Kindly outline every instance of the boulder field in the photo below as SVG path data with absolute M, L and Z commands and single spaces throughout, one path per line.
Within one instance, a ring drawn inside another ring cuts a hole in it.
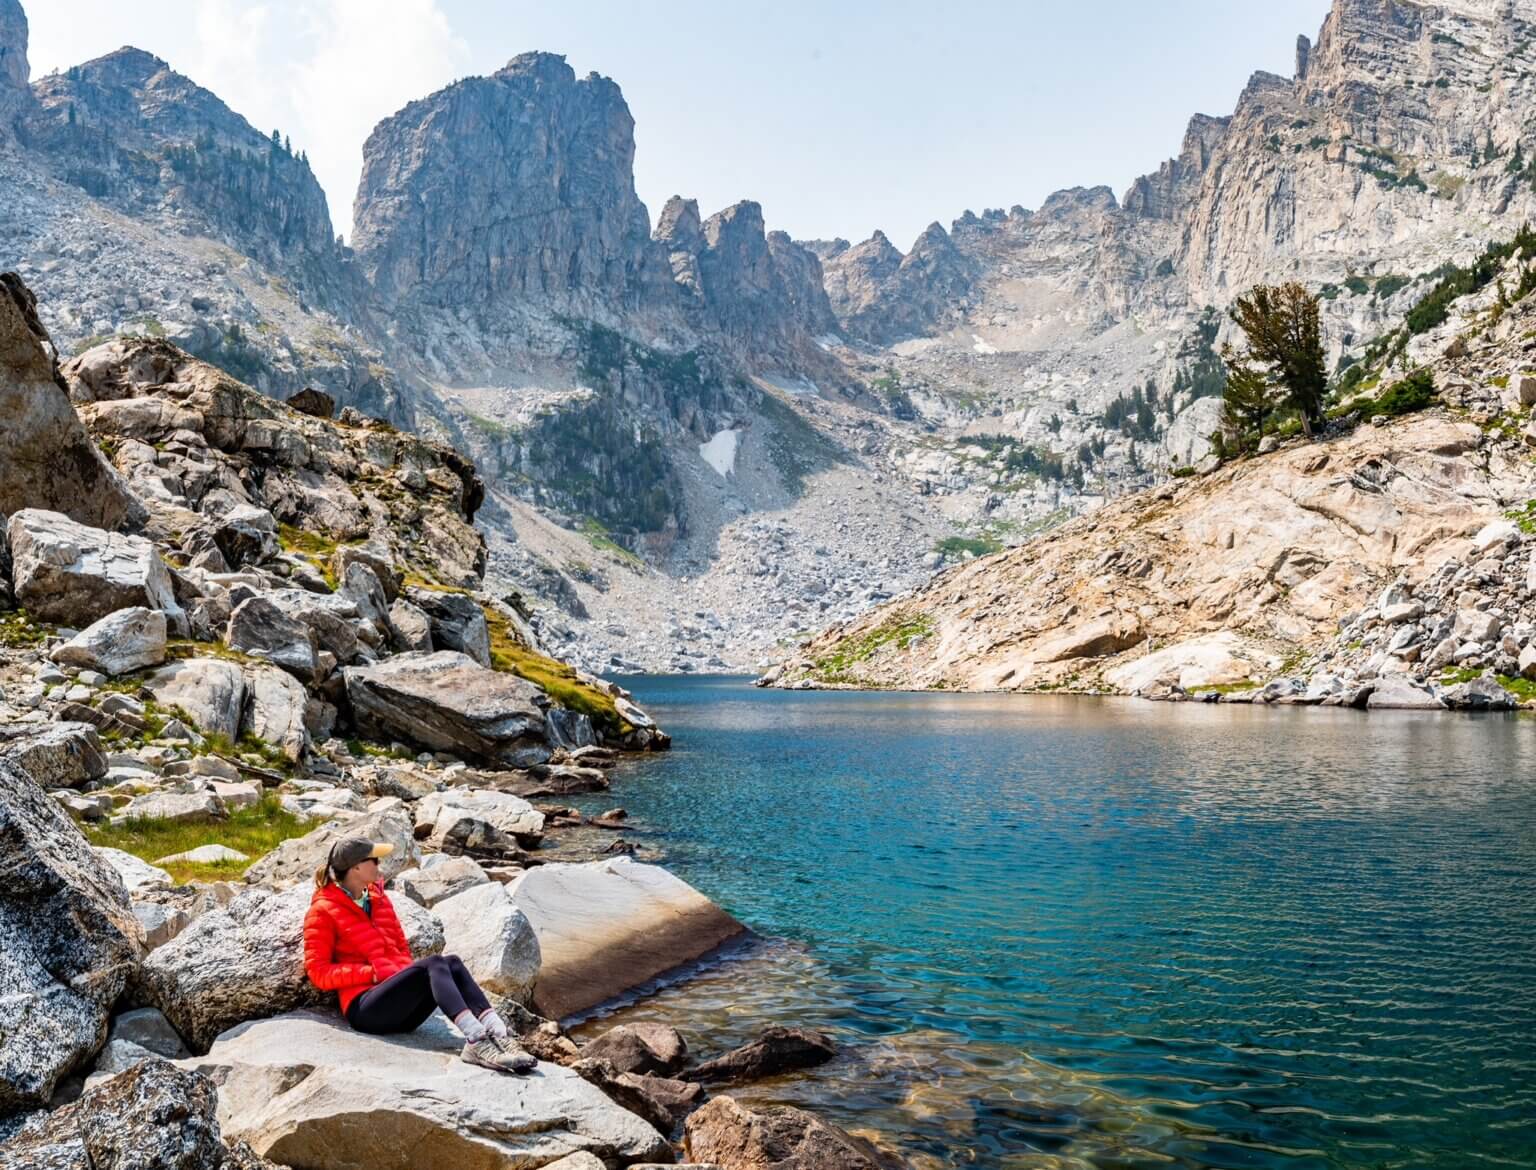
M 606 789 L 623 751 L 665 749 L 668 737 L 623 689 L 548 658 L 519 612 L 483 590 L 484 541 L 472 521 L 482 493 L 473 468 L 453 451 L 308 398 L 278 404 L 160 341 L 119 339 L 55 368 L 20 285 L 6 277 L 0 300 L 0 398 L 47 406 L 26 459 L 0 463 L 0 722 L 0 1120 L 0 1167 L 351 1170 L 578 1170 L 671 1162 L 683 1120 L 707 1098 L 706 1088 L 823 1060 L 818 1042 L 767 1035 L 741 1050 L 696 1061 L 671 1029 L 616 1033 L 583 1052 L 558 1021 L 691 962 L 745 929 L 696 890 L 633 853 L 622 808 L 595 817 L 537 798 Z M 381 869 L 413 955 L 457 954 L 541 1062 L 529 1076 L 512 1078 L 459 1061 L 460 1041 L 440 1017 L 407 1037 L 370 1037 L 350 1030 L 303 972 L 302 927 L 316 869 L 343 835 L 391 843 Z M 103 484 L 95 510 L 39 487 L 31 459 L 87 459 Z

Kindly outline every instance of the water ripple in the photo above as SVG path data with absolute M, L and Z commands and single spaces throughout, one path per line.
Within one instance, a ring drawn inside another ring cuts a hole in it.
M 766 935 L 780 938 L 618 1012 L 677 1023 L 701 1049 L 737 1043 L 767 1022 L 797 1022 L 836 1033 L 844 1052 L 831 1067 L 746 1090 L 749 1100 L 807 1103 L 852 1129 L 884 1135 L 918 1170 L 1112 1167 L 1379 1168 L 1536 1165 L 1536 720 L 983 696 L 792 694 L 754 691 L 729 680 L 641 680 L 636 690 L 676 736 L 677 751 L 625 771 L 617 786 L 634 822 L 683 874 Z

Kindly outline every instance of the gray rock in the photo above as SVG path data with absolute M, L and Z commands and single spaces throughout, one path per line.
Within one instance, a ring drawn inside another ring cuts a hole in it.
M 541 956 L 538 940 L 528 919 L 512 901 L 504 884 L 489 881 L 437 902 L 432 909 L 443 924 L 445 953 L 459 955 L 477 983 L 490 994 L 526 1004 L 540 972 Z
M 26 508 L 10 516 L 8 527 L 15 598 L 36 619 L 81 629 L 121 609 L 141 607 L 164 612 L 173 630 L 185 632 L 185 616 L 175 598 L 170 575 L 153 544 L 144 538 L 111 533 L 75 522 L 61 513 Z
M 450 788 L 424 796 L 414 808 L 416 832 L 437 849 L 451 852 L 514 853 L 520 848 L 536 848 L 544 829 L 544 817 L 527 801 L 515 795 L 493 790 Z
M 334 418 L 336 405 L 333 396 L 311 387 L 306 387 L 287 398 L 287 404 L 295 410 L 307 415 L 328 420 Z
M 0 1164 L 18 1170 L 252 1170 L 261 1163 L 243 1162 L 223 1144 L 216 1114 L 219 1101 L 213 1082 L 203 1075 L 179 1068 L 151 1054 L 118 1076 L 111 1076 L 87 1088 L 79 1099 L 31 1122 L 0 1151 Z M 126 1057 L 129 1045 L 120 1041 L 119 1057 Z
M 385 593 L 386 600 L 392 604 L 398 598 L 401 584 L 401 574 L 396 566 L 393 556 L 387 548 L 370 544 L 361 546 L 353 545 L 344 545 L 337 548 L 332 557 L 332 570 L 337 580 L 345 581 L 349 566 L 355 563 L 366 565 L 373 570 Z
M 297 763 L 309 745 L 306 717 L 309 698 L 304 686 L 293 676 L 278 667 L 259 666 L 245 671 L 247 694 L 243 725 L 246 732 L 280 749 L 284 759 Z
M 113 824 L 138 818 L 193 823 L 224 819 L 228 814 L 223 802 L 211 792 L 178 793 L 161 791 L 135 797 L 112 818 Z
M 61 665 L 100 671 L 107 675 L 116 676 L 163 663 L 166 656 L 167 624 L 164 612 L 139 607 L 119 611 L 99 620 L 53 651 L 50 657 Z
M 230 569 L 259 564 L 276 556 L 280 549 L 276 521 L 271 512 L 266 509 L 239 503 L 223 514 L 213 532 L 214 543 Z
M 108 769 L 95 726 L 84 723 L 63 722 L 50 725 L 18 724 L 0 728 L 0 754 L 22 768 L 32 779 L 45 789 L 80 788 L 104 776 Z
M 717 1057 L 693 1066 L 688 1072 L 689 1078 L 705 1082 L 738 1083 L 759 1080 L 785 1072 L 825 1064 L 836 1055 L 836 1047 L 829 1037 L 822 1033 L 799 1028 L 770 1026 L 752 1041 Z
M 1461 642 L 1487 643 L 1497 641 L 1502 627 L 1502 621 L 1493 614 L 1473 609 L 1461 609 L 1457 615 L 1453 635 Z
M 1497 682 L 1495 678 L 1486 675 L 1449 688 L 1443 696 L 1445 705 L 1453 709 L 1464 710 L 1493 710 L 1497 711 L 1512 710 L 1519 706 L 1519 700 Z
M 332 995 L 316 990 L 305 975 L 302 956 L 302 927 L 314 890 L 312 884 L 278 892 L 256 888 L 241 892 L 224 908 L 203 913 L 170 942 L 148 954 L 135 983 L 140 1000 L 158 1008 L 194 1051 L 205 1051 L 219 1033 L 237 1024 L 329 1000 Z M 421 919 L 401 917 L 414 954 L 422 954 Z
M 125 1040 L 171 1061 L 190 1055 L 182 1039 L 162 1013 L 152 1008 L 140 1008 L 127 1011 L 113 1018 L 108 1040 Z
M 388 808 L 359 817 L 323 824 L 304 836 L 287 840 L 250 867 L 245 874 L 246 881 L 270 886 L 283 887 L 310 882 L 316 868 L 324 864 L 335 841 L 341 837 L 352 836 L 390 844 L 394 847 L 392 854 L 380 861 L 381 878 L 387 881 L 404 871 L 417 865 L 421 856 L 415 839 L 412 818 L 399 808 Z
M 552 745 L 569 750 L 595 745 L 599 742 L 590 719 L 586 714 L 563 708 L 551 708 L 547 713 L 546 734 Z
M 665 1024 L 644 1021 L 615 1026 L 581 1048 L 583 1057 L 602 1060 L 613 1066 L 618 1073 L 656 1074 L 667 1075 L 681 1070 L 687 1060 L 687 1043 L 677 1030 Z
M 187 1061 L 218 1080 L 224 1133 L 246 1140 L 265 1157 L 294 1167 L 334 1165 L 336 1149 L 344 1149 L 349 1164 L 374 1170 L 429 1170 L 456 1167 L 539 1167 L 585 1149 L 612 1166 L 665 1157 L 671 1152 L 663 1136 L 566 1068 L 542 1063 L 533 1075 L 515 1079 L 459 1061 L 462 1042 L 439 1014 L 413 1033 L 401 1036 L 371 1037 L 351 1029 L 332 1013 L 301 1011 L 258 1021 L 218 1040 L 206 1056 Z M 357 1125 L 357 1101 L 368 1102 L 368 1125 Z
M 85 431 L 71 403 L 48 336 L 39 319 L 34 295 L 13 272 L 0 275 L 0 516 L 26 509 L 47 509 L 98 529 L 115 529 L 128 520 L 143 516 L 143 510 Z M 21 59 L 25 70 L 24 51 L 6 38 L 7 60 Z
M 108 847 L 95 847 L 95 851 L 115 872 L 129 895 L 136 896 L 145 890 L 157 887 L 168 887 L 173 883 L 170 875 L 165 871 L 127 852 Z
M 69 818 L 32 778 L 10 761 L 0 760 L 0 1003 L 7 1005 L 0 1015 L 0 1114 L 44 1105 L 60 1080 L 93 1055 L 106 1036 L 108 1011 L 140 960 L 140 930 L 122 883 L 109 864 L 94 851 Z
M 353 602 L 340 594 L 319 594 L 297 589 L 284 589 L 269 594 L 267 598 L 292 620 L 309 629 L 318 648 L 333 654 L 339 663 L 350 663 L 358 656 L 361 615 Z
M 239 665 L 219 659 L 200 658 L 175 661 L 162 668 L 146 681 L 145 688 L 160 706 L 182 710 L 198 729 L 235 740 L 239 738 L 247 693 L 247 684 Z
M 391 645 L 396 652 L 432 652 L 435 648 L 432 641 L 430 620 L 425 612 L 405 598 L 397 598 L 391 605 L 389 616 L 392 633 Z
M 256 657 L 265 659 L 286 670 L 304 683 L 316 682 L 317 650 L 316 637 L 310 627 L 292 618 L 267 597 L 259 595 L 246 599 L 235 606 L 228 623 L 225 640 L 230 647 Z
M 432 654 L 403 654 L 371 667 L 348 667 L 344 672 L 346 692 L 359 727 L 386 740 L 399 738 L 430 749 L 446 751 L 477 762 L 514 768 L 547 761 L 550 751 L 544 736 L 547 698 L 537 686 L 511 675 L 485 669 L 460 652 L 440 651 Z
M 482 666 L 489 667 L 491 663 L 489 633 L 484 611 L 474 598 L 466 594 L 411 587 L 406 590 L 407 598 L 428 616 L 434 646 L 442 650 L 455 650 L 467 655 Z
M 407 897 L 424 907 L 431 908 L 439 902 L 492 880 L 482 867 L 469 857 L 436 854 L 424 859 L 421 867 L 403 871 L 394 879 L 396 887 Z M 434 859 L 438 862 L 429 867 L 426 862 Z
M 372 622 L 380 631 L 388 631 L 390 604 L 376 572 L 370 565 L 354 560 L 346 566 L 339 593 L 356 607 L 361 619 Z
M 190 914 L 178 907 L 155 902 L 134 902 L 133 912 L 142 929 L 146 948 L 151 951 L 173 939 L 192 920 Z
M 1443 709 L 1445 705 L 1432 691 L 1398 675 L 1388 675 L 1378 679 L 1367 701 L 1368 709 Z

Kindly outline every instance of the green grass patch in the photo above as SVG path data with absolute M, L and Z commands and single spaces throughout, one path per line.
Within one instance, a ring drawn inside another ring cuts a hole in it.
M 644 561 L 632 551 L 615 541 L 602 523 L 594 518 L 586 517 L 581 520 L 580 529 L 595 549 L 612 555 L 633 568 L 644 569 Z
M 492 606 L 483 606 L 490 636 L 492 666 L 497 670 L 516 675 L 541 687 L 558 705 L 587 715 L 599 733 L 622 737 L 635 729 L 621 717 L 611 696 L 580 680 L 573 666 L 544 656 L 522 645 L 515 636 L 506 616 Z
M 339 582 L 331 566 L 331 557 L 341 544 L 337 540 L 287 524 L 279 524 L 278 529 L 280 547 L 285 551 L 301 556 L 310 562 L 326 582 L 327 586 L 334 591 L 339 587 Z
M 24 610 L 18 609 L 8 613 L 0 614 L 0 647 L 17 649 L 34 647 L 41 644 L 50 634 L 50 629 L 34 622 Z
M 814 672 L 825 681 L 854 683 L 858 681 L 851 673 L 852 668 L 874 656 L 882 648 L 893 644 L 905 649 L 912 640 L 932 635 L 934 631 L 932 619 L 926 613 L 910 617 L 892 616 L 875 628 L 857 636 L 850 635 L 842 639 L 825 655 L 814 662 Z
M 1001 541 L 990 537 L 976 538 L 948 537 L 937 542 L 934 549 L 948 558 L 957 559 L 969 554 L 976 557 L 986 556 L 1001 551 L 1004 547 Z
M 177 882 L 227 880 L 238 880 L 250 865 L 285 840 L 304 835 L 316 825 L 283 809 L 277 795 L 267 794 L 256 806 L 236 811 L 223 821 L 192 823 L 155 818 L 135 818 L 116 825 L 82 825 L 83 831 L 93 845 L 119 849 L 152 863 L 158 858 L 210 844 L 220 844 L 248 855 L 246 862 L 225 862 L 207 865 L 176 863 L 164 867 Z
M 505 423 L 472 413 L 467 416 L 468 425 L 473 429 L 491 440 L 499 441 L 507 439 L 517 434 L 517 429 Z
M 1174 478 L 1191 478 L 1198 474 L 1197 469 L 1191 466 L 1181 466 L 1172 469 L 1171 474 Z
M 1521 532 L 1527 535 L 1536 535 L 1536 498 L 1527 502 L 1523 507 L 1506 511 L 1505 518 L 1515 523 Z
M 1494 677 L 1499 685 L 1516 697 L 1522 704 L 1536 700 L 1536 682 L 1523 677 L 1499 674 Z M 1470 682 L 1484 675 L 1486 668 L 1472 667 L 1446 669 L 1440 676 L 1440 683 L 1444 686 L 1451 686 Z
M 360 759 L 390 759 L 406 761 L 415 760 L 415 754 L 408 749 L 389 746 L 358 738 L 353 738 L 346 741 L 347 748 L 354 757 Z
M 1192 688 L 1192 693 L 1198 694 L 1215 693 L 1225 695 L 1229 694 L 1244 693 L 1260 688 L 1263 684 L 1256 680 L 1245 680 L 1239 682 L 1201 686 Z

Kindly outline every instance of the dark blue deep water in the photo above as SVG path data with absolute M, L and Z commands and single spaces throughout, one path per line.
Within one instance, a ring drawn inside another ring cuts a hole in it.
M 671 867 L 774 942 L 626 1010 L 679 1024 L 703 1048 L 735 1041 L 768 1021 L 830 1028 L 847 1053 L 824 1071 L 750 1091 L 756 1099 L 808 1103 L 848 1127 L 882 1133 L 918 1167 L 1536 1167 L 1536 719 L 1161 704 L 1079 698 L 770 692 L 731 679 L 646 678 L 628 682 L 674 737 L 675 751 L 624 770 L 602 803 L 621 803 Z

